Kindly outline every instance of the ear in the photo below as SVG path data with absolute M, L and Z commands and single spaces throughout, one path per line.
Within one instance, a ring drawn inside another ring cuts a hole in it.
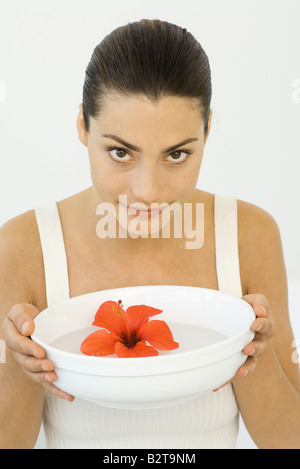
M 83 112 L 83 105 L 82 102 L 79 106 L 79 113 L 77 119 L 76 125 L 77 127 L 78 137 L 81 143 L 87 147 L 88 137 L 87 131 L 86 131 L 84 123 Z
M 206 143 L 206 141 L 209 135 L 211 126 L 212 117 L 213 113 L 212 109 L 210 109 L 210 114 L 208 122 L 208 125 L 207 134 L 206 134 L 204 143 Z

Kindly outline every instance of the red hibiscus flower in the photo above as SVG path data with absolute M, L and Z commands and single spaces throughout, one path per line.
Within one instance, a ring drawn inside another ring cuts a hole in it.
M 146 305 L 136 305 L 128 307 L 125 313 L 121 300 L 117 302 L 113 301 L 105 301 L 99 308 L 95 316 L 93 325 L 104 328 L 89 335 L 83 342 L 80 349 L 83 354 L 95 356 L 103 356 L 115 354 L 119 357 L 137 357 L 154 356 L 158 355 L 158 350 L 172 350 L 178 348 L 179 344 L 173 340 L 172 334 L 168 326 L 164 321 L 158 320 L 149 321 L 149 317 L 160 314 L 163 311 Z

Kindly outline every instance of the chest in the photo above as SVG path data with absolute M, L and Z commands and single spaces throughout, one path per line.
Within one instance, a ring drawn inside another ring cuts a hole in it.
M 107 255 L 104 249 L 95 254 L 87 248 L 83 250 L 73 250 L 70 246 L 68 260 L 70 291 L 71 297 L 99 290 L 132 286 L 149 285 L 159 284 L 196 286 L 206 288 L 218 289 L 217 275 L 216 271 L 214 246 L 207 242 L 207 246 L 201 250 L 190 250 L 180 249 L 170 252 L 162 252 L 154 256 L 148 255 L 140 256 L 136 255 L 128 256 Z

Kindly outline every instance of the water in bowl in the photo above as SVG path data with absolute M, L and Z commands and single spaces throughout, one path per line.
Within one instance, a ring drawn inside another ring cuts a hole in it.
M 210 329 L 198 326 L 184 324 L 172 323 L 167 322 L 172 332 L 174 340 L 179 343 L 179 348 L 171 351 L 160 351 L 159 355 L 171 354 L 193 350 L 215 344 L 228 338 L 227 336 L 215 330 Z M 99 330 L 99 328 L 95 326 L 91 326 L 62 335 L 50 344 L 51 346 L 64 351 L 82 355 L 80 351 L 80 345 L 88 335 L 97 330 Z

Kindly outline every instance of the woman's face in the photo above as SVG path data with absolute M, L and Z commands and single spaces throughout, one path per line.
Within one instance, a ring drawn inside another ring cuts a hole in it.
M 77 124 L 79 139 L 88 149 L 92 182 L 100 202 L 108 202 L 114 205 L 118 213 L 120 195 L 127 196 L 127 205 L 135 204 L 136 208 L 151 208 L 151 203 L 167 204 L 188 202 L 194 191 L 197 182 L 205 145 L 204 125 L 201 113 L 194 107 L 191 98 L 167 97 L 154 104 L 139 95 L 126 96 L 116 93 L 108 96 L 101 109 L 101 113 L 97 119 L 90 118 L 90 129 L 88 133 L 85 131 L 81 104 Z M 149 216 L 148 212 L 136 212 L 135 215 L 142 213 L 148 220 Z

